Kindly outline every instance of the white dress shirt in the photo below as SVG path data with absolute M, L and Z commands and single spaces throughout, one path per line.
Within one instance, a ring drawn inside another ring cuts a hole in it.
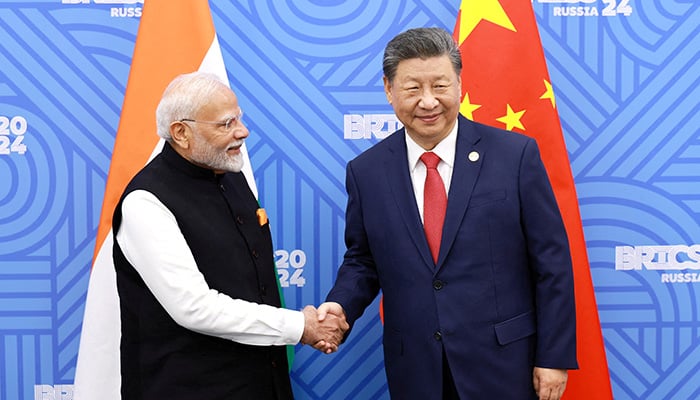
M 419 145 L 407 134 L 405 136 L 407 148 L 408 164 L 414 191 L 414 193 L 421 219 L 423 222 L 424 188 L 427 170 L 424 164 L 420 159 L 421 155 L 427 151 Z M 431 150 L 433 152 L 441 158 L 437 168 L 445 186 L 446 195 L 449 195 L 449 191 L 454 164 L 456 149 L 456 144 L 458 125 L 457 120 L 448 135 Z
M 116 237 L 125 257 L 138 272 L 150 290 L 168 313 L 178 324 L 188 329 L 204 334 L 218 337 L 249 345 L 291 345 L 299 342 L 304 330 L 305 319 L 302 312 L 265 305 L 232 298 L 209 287 L 199 269 L 173 214 L 152 193 L 142 190 L 137 190 L 128 194 L 122 204 L 122 222 Z

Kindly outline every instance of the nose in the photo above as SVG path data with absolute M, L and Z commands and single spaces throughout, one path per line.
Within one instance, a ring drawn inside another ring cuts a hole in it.
M 438 106 L 439 102 L 437 98 L 431 90 L 427 89 L 422 92 L 420 97 L 419 106 L 424 109 L 433 109 Z
M 249 135 L 249 131 L 245 125 L 241 122 L 238 122 L 237 126 L 233 128 L 233 134 L 235 139 L 239 140 L 247 138 Z

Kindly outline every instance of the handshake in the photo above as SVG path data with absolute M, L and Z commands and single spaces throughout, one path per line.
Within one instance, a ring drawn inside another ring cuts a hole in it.
M 309 345 L 322 352 L 328 354 L 335 352 L 342 341 L 345 334 L 349 328 L 343 308 L 339 303 L 328 302 L 320 305 L 318 309 L 310 305 L 306 306 L 302 311 L 304 315 L 305 319 L 304 331 L 300 342 L 305 345 Z

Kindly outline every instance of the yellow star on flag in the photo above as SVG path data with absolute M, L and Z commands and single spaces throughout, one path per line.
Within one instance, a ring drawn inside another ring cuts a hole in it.
M 472 104 L 470 101 L 468 92 L 465 92 L 463 100 L 460 106 L 460 113 L 467 118 L 473 121 L 474 120 L 473 115 L 473 111 L 474 111 L 482 106 L 478 104 Z
M 540 99 L 549 99 L 551 102 L 553 108 L 556 108 L 555 101 L 554 93 L 553 92 L 553 88 L 550 82 L 548 82 L 545 78 L 544 83 L 546 89 L 545 92 L 541 95 Z
M 507 130 L 512 131 L 513 128 L 516 127 L 520 129 L 525 130 L 523 125 L 520 120 L 526 111 L 527 110 L 517 111 L 519 112 L 514 112 L 510 105 L 511 104 L 507 104 L 507 113 L 504 117 L 497 118 L 497 122 L 498 121 L 505 124 Z
M 509 17 L 498 0 L 463 0 L 460 9 L 461 21 L 459 31 L 459 44 L 460 46 L 469 35 L 482 20 L 485 20 L 515 32 L 517 31 L 514 26 Z

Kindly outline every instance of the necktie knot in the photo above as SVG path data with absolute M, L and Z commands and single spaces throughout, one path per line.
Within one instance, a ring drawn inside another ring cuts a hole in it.
M 440 161 L 441 160 L 439 156 L 433 152 L 426 152 L 421 155 L 420 159 L 428 169 L 436 169 Z

